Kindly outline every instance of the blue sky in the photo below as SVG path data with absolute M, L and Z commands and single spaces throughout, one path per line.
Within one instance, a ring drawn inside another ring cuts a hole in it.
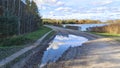
M 120 18 L 120 0 L 34 0 L 37 4 L 39 8 L 39 10 L 43 18 L 47 18 L 60 19 L 96 19 L 103 20 L 118 19 Z

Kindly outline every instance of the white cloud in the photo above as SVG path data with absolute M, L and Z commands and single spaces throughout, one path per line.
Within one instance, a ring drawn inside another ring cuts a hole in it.
M 111 3 L 115 1 L 112 0 L 103 0 L 99 1 L 96 1 L 91 4 L 95 5 L 106 5 Z
M 50 16 L 46 18 L 58 19 L 88 19 L 99 20 L 103 21 L 113 19 L 118 19 L 118 15 L 120 18 L 120 13 L 95 13 L 97 14 L 93 13 L 85 13 L 79 14 L 81 13 L 75 13 L 70 15 L 56 16 Z M 43 17 L 45 18 L 47 17 Z
M 43 6 L 46 5 L 53 5 L 57 3 L 57 0 L 33 0 L 35 1 L 37 5 L 40 10 L 46 10 L 50 7 L 48 6 Z
M 116 12 L 120 12 L 120 9 L 116 7 L 111 7 L 101 6 L 103 7 L 99 7 L 93 8 L 87 11 L 87 13 L 101 13 L 112 12 L 110 13 Z
M 48 5 L 52 5 L 63 6 L 65 3 L 61 1 L 55 0 L 34 0 L 37 4 L 38 5 L 43 5 L 47 4 Z
M 34 0 L 38 5 L 45 4 L 56 3 L 58 1 L 56 0 Z
M 58 1 L 56 4 L 59 6 L 63 6 L 65 3 L 61 1 Z
M 67 19 L 73 18 L 76 19 L 74 18 L 79 19 L 84 19 L 88 18 L 93 19 L 109 19 L 114 18 L 112 19 L 119 18 L 120 16 L 120 8 L 119 10 L 120 5 L 119 7 L 120 0 L 34 0 L 37 4 L 40 10 L 40 11 L 44 18 L 46 17 L 48 18 Z M 114 14 L 117 13 L 119 14 Z
M 67 7 L 60 7 L 54 10 L 57 11 L 63 11 L 67 12 L 71 10 L 73 8 Z
M 44 6 L 40 6 L 40 8 L 38 9 L 45 10 L 48 8 Z
M 63 6 L 65 3 L 61 1 L 55 0 L 34 0 L 38 6 L 40 10 L 46 10 L 50 7 L 57 6 Z M 46 5 L 47 5 L 47 6 L 46 7 Z
M 108 11 L 109 8 L 104 6 L 103 7 L 99 7 L 93 8 L 87 11 L 87 13 L 106 13 L 104 12 Z
M 50 15 L 54 15 L 54 12 L 52 11 L 49 12 Z

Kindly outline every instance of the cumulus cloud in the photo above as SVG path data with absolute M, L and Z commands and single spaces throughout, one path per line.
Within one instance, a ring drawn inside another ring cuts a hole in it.
M 103 0 L 99 1 L 96 1 L 91 4 L 95 5 L 106 5 L 111 3 L 115 1 L 112 0 Z
M 52 16 L 55 14 L 53 13 L 55 12 L 51 11 L 48 13 Z
M 61 1 L 58 1 L 56 4 L 59 6 L 63 6 L 65 3 Z
M 56 0 L 34 0 L 38 5 L 45 4 L 56 3 L 58 1 Z
M 37 4 L 38 5 L 46 5 L 44 4 L 50 5 L 54 5 L 61 6 L 65 4 L 64 2 L 56 0 L 34 0 Z
M 115 7 L 111 7 L 101 6 L 103 7 L 98 7 L 90 9 L 91 10 L 85 11 L 88 13 L 105 13 L 109 12 L 113 13 L 116 12 L 120 12 L 120 8 Z
M 60 19 L 60 18 L 64 19 L 62 18 L 69 19 L 71 18 L 84 19 L 88 18 L 93 19 L 111 19 L 107 17 L 109 17 L 114 18 L 112 19 L 120 17 L 120 8 L 119 10 L 120 5 L 119 7 L 120 0 L 34 0 L 37 4 L 40 10 L 40 11 L 44 18 L 46 17 L 49 18 L 55 18 Z M 116 13 L 118 14 L 115 14 Z
M 58 7 L 58 8 L 54 10 L 56 11 L 63 11 L 67 12 L 71 10 L 73 8 L 67 7 Z

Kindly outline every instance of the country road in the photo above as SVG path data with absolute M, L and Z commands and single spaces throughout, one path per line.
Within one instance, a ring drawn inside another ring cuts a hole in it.
M 64 33 L 77 35 L 79 36 L 83 36 L 89 39 L 90 40 L 82 45 L 82 46 L 71 48 L 63 54 L 63 55 L 59 60 L 59 61 L 55 63 L 51 63 L 47 65 L 44 67 L 42 68 L 120 68 L 120 43 L 114 40 L 109 38 L 105 38 L 100 36 L 98 36 L 84 32 L 82 32 L 75 30 L 68 29 L 52 26 L 46 26 L 49 27 L 55 30 L 64 34 Z
M 81 36 L 85 37 L 90 40 L 93 40 L 97 38 L 101 38 L 101 36 L 94 35 L 89 33 L 83 32 L 77 30 L 73 30 L 59 27 L 54 26 L 44 25 L 46 26 L 53 29 L 54 30 L 61 33 L 66 34 L 73 34 L 79 36 Z

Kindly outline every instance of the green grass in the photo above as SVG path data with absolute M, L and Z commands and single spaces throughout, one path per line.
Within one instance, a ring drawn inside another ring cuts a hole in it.
M 106 33 L 102 33 L 94 32 L 90 32 L 90 33 L 98 35 L 105 37 L 112 38 L 120 42 L 120 34 L 116 34 Z
M 46 33 L 50 31 L 52 29 L 42 26 L 44 27 L 42 27 L 38 30 L 34 32 L 26 34 L 23 35 L 10 37 L 11 38 L 0 39 L 0 47 L 5 47 L 8 46 L 6 47 L 15 46 L 20 46 L 25 44 L 34 42 L 35 41 L 41 37 Z
M 107 37 L 120 37 L 120 34 L 116 34 L 106 33 L 101 33 L 93 32 L 89 32 L 91 33 L 102 36 Z
M 26 34 L 24 37 L 33 41 L 35 41 L 41 37 L 46 33 L 50 31 L 51 29 L 46 27 L 42 27 L 37 31 L 33 32 L 29 34 Z
M 0 60 L 1 60 L 6 57 L 9 56 L 17 51 L 18 51 L 23 48 L 25 47 L 22 46 L 20 47 L 1 47 L 0 50 Z
M 25 58 L 31 54 L 33 50 L 31 50 L 21 55 L 12 61 L 3 66 L 5 68 L 11 68 L 12 66 L 13 65 L 21 60 Z
M 57 32 L 53 31 L 43 39 L 43 41 L 47 40 L 49 38 Z
M 34 32 L 19 36 L 15 36 L 10 38 L 5 39 L 1 41 L 0 42 L 0 60 L 1 60 L 6 57 L 7 57 L 14 53 L 27 46 L 30 46 L 26 44 L 30 44 L 34 42 L 38 39 L 40 38 L 45 34 L 51 30 L 52 29 L 42 26 L 40 29 Z
M 34 50 L 37 50 L 35 49 L 40 47 L 42 46 L 37 46 L 37 47 L 33 49 L 28 51 L 15 59 L 9 63 L 2 67 L 7 68 L 9 68 L 16 63 L 30 55 Z M 55 33 L 55 31 L 53 31 L 48 35 L 47 35 L 43 41 L 44 41 L 51 38 Z

